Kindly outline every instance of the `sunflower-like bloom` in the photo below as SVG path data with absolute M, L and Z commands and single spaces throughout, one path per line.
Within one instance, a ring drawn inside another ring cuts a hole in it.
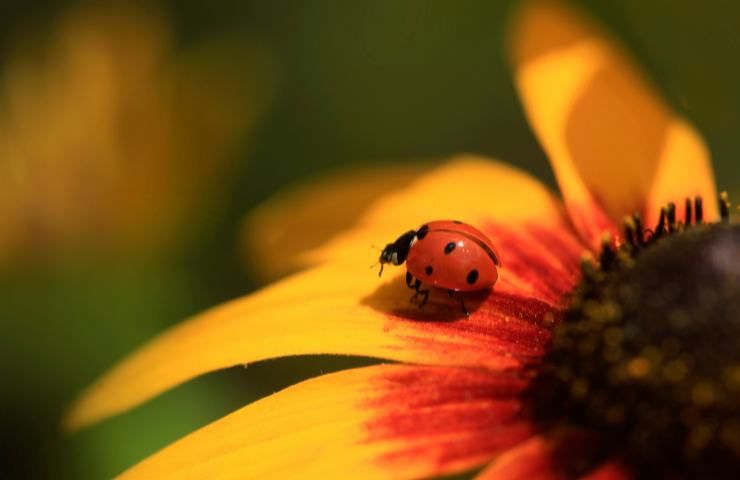
M 40 44 L 33 43 L 25 34 L 9 52 L 0 73 L 0 263 L 59 254 L 91 247 L 117 253 L 145 252 L 168 244 L 184 230 L 186 218 L 192 224 L 196 201 L 209 198 L 232 167 L 236 145 L 264 109 L 263 100 L 256 92 L 267 93 L 268 78 L 255 72 L 268 71 L 269 57 L 255 45 L 236 37 L 211 37 L 184 49 L 176 49 L 167 16 L 120 2 L 75 7 L 61 15 Z
M 501 163 L 474 156 L 461 156 L 375 201 L 349 228 L 318 247 L 301 237 L 294 240 L 309 249 L 281 250 L 283 269 L 304 268 L 259 291 L 196 316 L 144 346 L 85 391 L 66 416 L 67 427 L 75 430 L 119 413 L 196 376 L 219 369 L 287 355 L 316 354 L 361 355 L 396 361 L 327 375 L 300 383 L 249 405 L 185 437 L 131 468 L 121 478 L 418 478 L 481 468 L 480 479 L 685 477 L 710 478 L 730 477 L 740 465 L 740 361 L 738 308 L 740 304 L 740 233 L 725 220 L 730 206 L 725 195 L 718 204 L 707 149 L 690 125 L 662 102 L 626 56 L 586 19 L 556 3 L 536 2 L 523 5 L 513 25 L 510 47 L 516 83 L 529 119 L 552 162 L 564 202 L 531 177 Z M 469 318 L 448 295 L 433 295 L 423 310 L 409 303 L 401 269 L 384 283 L 368 271 L 369 244 L 395 239 L 402 232 L 437 218 L 459 219 L 480 227 L 496 244 L 504 262 L 495 288 L 468 296 Z M 257 215 L 288 218 L 320 231 L 335 202 L 352 202 L 369 191 L 343 186 L 344 195 L 317 212 L 296 208 L 318 191 L 328 199 L 324 186 L 267 206 Z M 269 241 L 280 245 L 282 232 L 260 231 Z

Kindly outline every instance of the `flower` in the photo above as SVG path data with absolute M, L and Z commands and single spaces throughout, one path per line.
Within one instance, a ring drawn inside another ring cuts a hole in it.
M 485 466 L 477 478 L 630 478 L 639 469 L 682 468 L 674 473 L 725 473 L 738 462 L 734 456 L 737 411 L 732 400 L 736 361 L 734 307 L 738 303 L 737 229 L 726 224 L 707 224 L 726 217 L 729 203 L 724 196 L 718 209 L 708 152 L 692 127 L 660 101 L 626 56 L 587 20 L 558 3 L 539 1 L 524 4 L 513 26 L 510 46 L 517 85 L 530 121 L 551 159 L 565 204 L 535 180 L 512 167 L 472 155 L 461 156 L 371 203 L 348 230 L 328 236 L 335 226 L 322 210 L 309 217 L 308 199 L 317 192 L 327 199 L 326 186 L 266 206 L 256 217 L 300 215 L 307 238 L 316 227 L 324 244 L 301 239 L 302 247 L 291 250 L 277 272 L 305 268 L 257 292 L 204 313 L 167 332 L 132 355 L 84 392 L 65 417 L 65 425 L 73 431 L 124 411 L 180 383 L 209 371 L 281 356 L 319 353 L 371 356 L 398 362 L 347 370 L 306 381 L 247 406 L 183 438 L 128 470 L 121 478 L 302 477 L 413 478 L 447 474 Z M 401 270 L 384 283 L 367 273 L 369 243 L 393 240 L 399 234 L 434 218 L 460 219 L 482 228 L 498 245 L 504 265 L 494 290 L 471 295 L 466 318 L 455 300 L 434 295 L 423 310 L 409 304 Z M 664 440 L 665 432 L 675 435 L 664 444 L 671 460 L 637 449 L 651 439 Z M 645 421 L 661 407 L 680 409 L 667 417 L 665 430 Z M 710 360 L 680 356 L 707 350 L 707 340 L 722 346 Z M 347 202 L 356 206 L 367 192 L 344 186 Z M 262 241 L 284 246 L 284 236 L 269 233 Z M 670 203 L 690 198 L 685 211 Z M 711 321 L 725 321 L 718 337 Z M 683 328 L 699 324 L 710 334 Z M 674 330 L 660 331 L 666 317 Z M 717 289 L 700 288 L 697 279 Z M 581 262 L 585 251 L 595 259 Z M 654 403 L 642 410 L 643 398 Z
M 145 251 L 171 243 L 175 232 L 183 232 L 185 222 L 193 223 L 193 211 L 231 169 L 236 145 L 263 108 L 263 100 L 247 87 L 267 83 L 263 75 L 247 70 L 268 65 L 266 54 L 242 39 L 213 37 L 196 43 L 185 50 L 175 48 L 168 19 L 155 11 L 114 2 L 106 5 L 77 7 L 63 13 L 38 45 L 24 36 L 14 43 L 0 76 L 0 157 L 0 262 L 17 261 L 21 256 L 35 259 L 95 246 L 113 252 Z

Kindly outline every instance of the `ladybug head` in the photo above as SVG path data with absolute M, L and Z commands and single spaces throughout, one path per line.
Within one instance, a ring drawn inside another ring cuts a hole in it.
M 387 244 L 380 254 L 379 263 L 382 265 L 378 276 L 382 275 L 384 264 L 389 263 L 395 265 L 399 265 L 405 262 L 407 256 L 410 248 L 416 239 L 416 231 L 412 230 L 400 236 L 395 242 Z

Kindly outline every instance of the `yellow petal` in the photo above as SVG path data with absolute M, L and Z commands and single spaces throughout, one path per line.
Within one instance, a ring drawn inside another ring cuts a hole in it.
M 671 125 L 659 162 L 655 180 L 648 193 L 644 215 L 646 225 L 650 227 L 657 224 L 661 208 L 671 202 L 675 202 L 677 206 L 676 219 L 682 222 L 685 218 L 685 210 L 681 208 L 682 202 L 686 198 L 694 199 L 697 195 L 703 198 L 704 221 L 716 221 L 719 217 L 716 189 L 708 150 L 699 135 L 686 122 L 676 121 Z
M 558 2 L 544 0 L 528 2 L 521 10 L 512 30 L 511 53 L 518 89 L 531 124 L 550 158 L 572 219 L 585 238 L 593 243 L 598 240 L 602 231 L 611 229 L 608 220 L 620 223 L 624 215 L 655 207 L 651 202 L 663 202 L 670 196 L 675 201 L 682 201 L 684 196 L 697 193 L 704 195 L 708 217 L 716 216 L 713 180 L 709 157 L 702 141 L 689 124 L 674 113 L 661 99 L 655 90 L 618 46 L 586 19 Z
M 135 466 L 121 476 L 122 480 L 147 479 L 223 479 L 350 478 L 357 479 L 416 478 L 455 472 L 478 466 L 532 435 L 532 425 L 520 418 L 521 406 L 519 398 L 526 381 L 476 370 L 388 365 L 379 366 L 349 370 L 306 381 L 250 405 L 185 437 Z
M 332 173 L 288 189 L 279 193 L 249 213 L 244 222 L 242 233 L 245 258 L 252 269 L 267 279 L 273 279 L 312 265 L 305 253 L 322 245 L 339 233 L 351 229 L 366 210 L 371 207 L 375 200 L 389 192 L 402 189 L 422 174 L 425 168 L 419 165 L 389 165 L 380 167 L 366 167 Z
M 64 423 L 73 430 L 126 410 L 184 381 L 214 370 L 280 356 L 323 353 L 363 355 L 422 364 L 473 365 L 500 369 L 520 367 L 543 353 L 562 304 L 560 299 L 578 282 L 578 259 L 583 249 L 566 227 L 558 202 L 545 188 L 519 171 L 498 164 L 467 159 L 437 169 L 388 201 L 382 200 L 367 218 L 387 218 L 390 223 L 403 221 L 396 210 L 406 210 L 414 226 L 423 215 L 434 215 L 438 206 L 448 218 L 475 219 L 500 247 L 504 265 L 494 290 L 475 293 L 466 300 L 472 316 L 465 318 L 457 302 L 446 295 L 433 294 L 423 311 L 408 301 L 409 291 L 403 279 L 403 269 L 388 269 L 383 280 L 367 268 L 378 253 L 358 246 L 377 240 L 373 228 L 346 235 L 336 248 L 331 262 L 288 278 L 258 292 L 217 307 L 179 325 L 140 349 L 91 386 L 71 409 Z M 440 189 L 456 194 L 434 204 Z M 408 224 L 395 231 L 395 236 L 409 228 Z
M 382 246 L 394 240 L 402 233 L 431 220 L 442 219 L 456 219 L 478 226 L 487 222 L 495 222 L 499 224 L 556 223 L 561 221 L 563 214 L 560 203 L 550 191 L 530 176 L 515 168 L 490 159 L 473 155 L 462 155 L 422 176 L 406 188 L 386 195 L 376 201 L 358 221 L 352 230 L 339 235 L 325 245 L 306 253 L 306 257 L 316 262 L 365 257 L 371 252 L 370 244 Z M 507 252 L 500 251 L 506 265 Z M 497 243 L 498 238 L 492 237 L 493 242 Z

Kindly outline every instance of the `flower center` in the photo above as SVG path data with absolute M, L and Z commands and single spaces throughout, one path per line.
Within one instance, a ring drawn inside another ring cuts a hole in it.
M 688 225 L 675 224 L 675 207 L 667 207 L 655 232 L 649 236 L 643 233 L 636 216 L 626 221 L 625 244 L 615 250 L 605 243 L 598 268 L 586 262 L 583 278 L 563 323 L 556 329 L 551 350 L 533 394 L 536 413 L 544 420 L 565 416 L 573 423 L 601 431 L 607 445 L 622 454 L 640 473 L 652 478 L 735 478 L 740 467 L 740 225 L 730 225 L 727 220 L 728 203 L 725 195 L 721 196 L 723 223 Z

